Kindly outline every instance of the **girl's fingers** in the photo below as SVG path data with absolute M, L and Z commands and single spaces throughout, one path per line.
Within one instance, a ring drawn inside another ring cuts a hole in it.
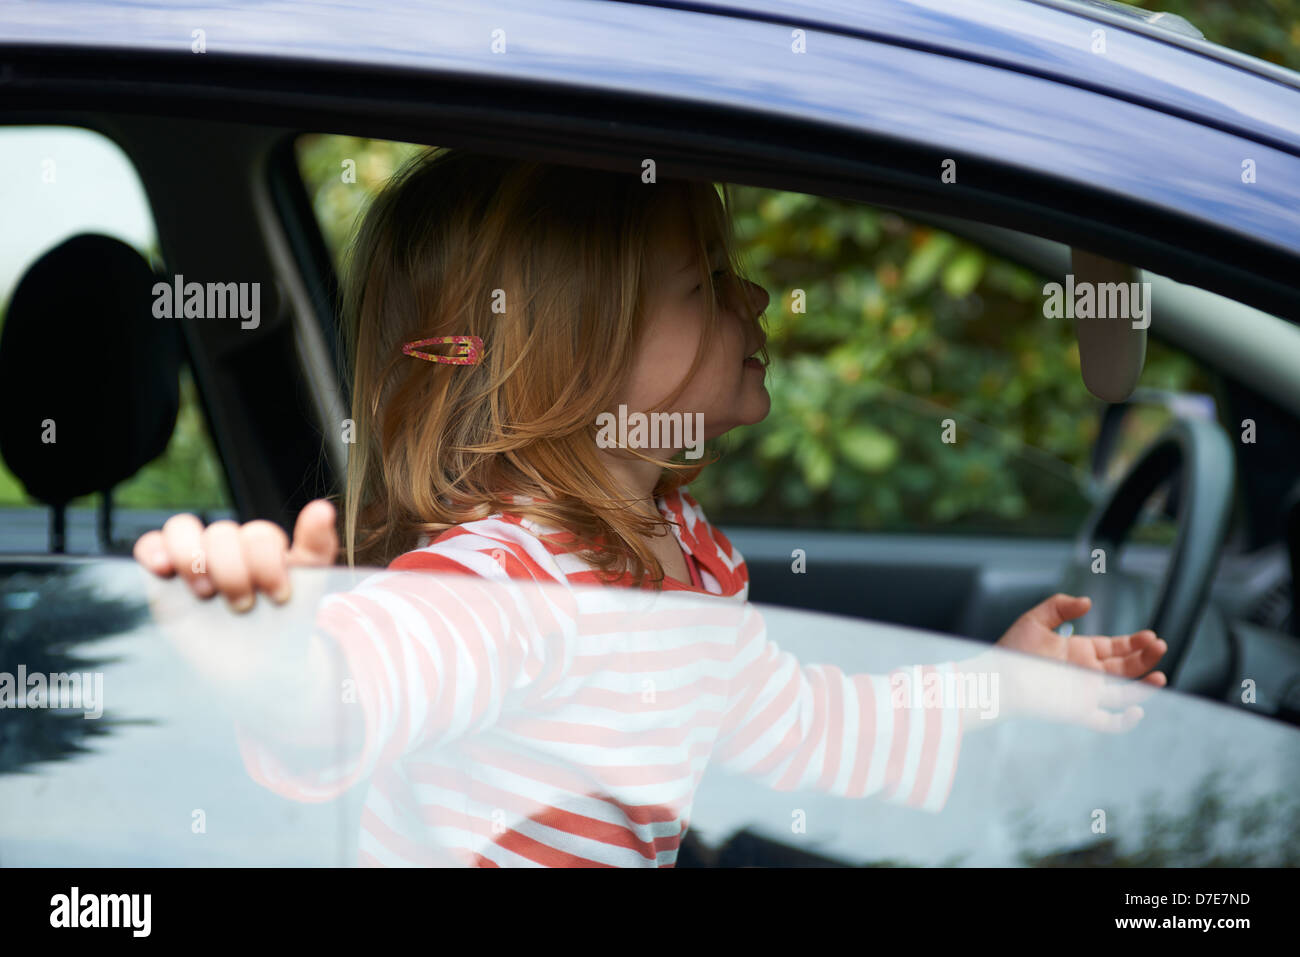
M 265 593 L 278 603 L 284 603 L 290 596 L 290 585 L 286 562 L 289 543 L 287 535 L 278 525 L 268 521 L 256 520 L 240 527 L 238 535 L 244 564 L 248 571 L 253 591 Z
M 1079 597 L 1058 593 L 1031 609 L 1025 616 L 1041 624 L 1050 630 L 1054 630 L 1066 622 L 1080 617 L 1088 611 L 1092 601 L 1086 597 Z
M 1168 646 L 1163 640 L 1156 639 L 1141 645 L 1123 657 L 1111 657 L 1100 662 L 1107 673 L 1121 677 L 1135 678 L 1149 672 L 1163 656 Z
M 175 569 L 165 546 L 162 532 L 154 530 L 146 533 L 137 540 L 133 549 L 133 556 L 139 563 L 152 573 L 162 577 L 170 577 L 175 573 Z
M 164 523 L 161 532 L 164 548 L 172 567 L 201 599 L 211 597 L 216 590 L 211 579 L 205 570 L 206 560 L 201 548 L 202 524 L 196 516 L 186 513 L 173 516 Z
M 204 553 L 209 576 L 219 592 L 224 595 L 234 611 L 243 612 L 252 607 L 254 600 L 252 578 L 244 560 L 238 525 L 232 521 L 226 520 L 212 523 L 203 534 L 201 544 Z
M 258 590 L 280 603 L 288 600 L 291 591 L 287 565 L 333 565 L 338 553 L 334 508 L 327 500 L 316 500 L 303 509 L 297 521 L 293 548 L 283 530 L 271 522 L 258 520 L 241 526 L 232 521 L 219 521 L 205 529 L 199 519 L 191 514 L 178 514 L 167 520 L 161 531 L 145 533 L 133 548 L 134 557 L 149 570 L 165 578 L 178 572 L 200 598 L 208 598 L 220 591 L 238 613 L 252 608 Z
M 1149 646 L 1159 640 L 1154 632 L 1148 629 L 1133 633 L 1133 634 L 1113 637 L 1103 636 L 1090 636 L 1097 659 L 1102 660 L 1113 657 L 1124 657 Z
M 1095 670 L 1090 672 L 1075 672 L 1057 686 L 1044 688 L 1046 716 L 1103 733 L 1123 733 L 1135 726 L 1144 716 L 1144 711 L 1139 705 L 1167 683 L 1166 675 L 1156 671 L 1139 681 L 1115 679 Z
M 1085 636 L 1092 644 L 1096 658 L 1101 661 L 1114 657 L 1127 655 L 1133 650 L 1130 636 L 1111 637 L 1107 636 Z
M 338 558 L 339 544 L 335 524 L 335 507 L 325 499 L 318 499 L 311 502 L 301 510 L 296 521 L 292 545 L 288 557 L 289 565 L 326 566 L 333 565 Z

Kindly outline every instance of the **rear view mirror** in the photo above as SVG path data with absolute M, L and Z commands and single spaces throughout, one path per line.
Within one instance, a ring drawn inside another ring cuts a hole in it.
M 1075 319 L 1082 378 L 1090 393 L 1108 403 L 1122 403 L 1133 393 L 1143 369 L 1146 350 L 1146 331 L 1151 318 L 1150 283 L 1136 282 L 1136 271 L 1130 266 L 1076 248 L 1071 250 L 1072 272 L 1060 292 L 1064 318 Z

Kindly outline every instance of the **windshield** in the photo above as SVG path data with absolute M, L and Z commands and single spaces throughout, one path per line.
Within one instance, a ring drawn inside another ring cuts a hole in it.
M 349 865 L 400 860 L 456 866 L 532 854 L 578 815 L 630 836 L 627 853 L 683 856 L 679 863 L 1041 865 L 1065 861 L 1156 865 L 1293 864 L 1300 844 L 1300 732 L 1287 725 L 1177 693 L 1153 689 L 1140 701 L 1144 716 L 1127 732 L 1091 730 L 1088 701 L 1099 700 L 1123 711 L 1125 687 L 1098 691 L 1094 674 L 930 632 L 690 594 L 533 586 L 454 575 L 295 570 L 295 600 L 282 608 L 264 601 L 237 619 L 220 602 L 195 603 L 179 582 L 152 582 L 134 562 L 111 561 L 12 568 L 0 592 L 0 865 Z M 475 623 L 448 621 L 445 636 L 404 617 L 393 601 L 435 602 L 441 588 L 476 608 Z M 1057 713 L 1019 711 L 1025 689 L 1048 687 Z M 941 681 L 951 663 L 966 663 L 961 681 Z M 383 652 L 369 664 L 355 650 L 363 643 Z M 319 658 L 313 640 L 331 634 L 328 657 Z M 792 680 L 753 681 L 761 673 Z

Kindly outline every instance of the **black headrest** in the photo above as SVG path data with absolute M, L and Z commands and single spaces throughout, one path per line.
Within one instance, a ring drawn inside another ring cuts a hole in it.
M 69 239 L 37 260 L 27 271 L 13 294 L 0 338 L 0 455 L 33 497 L 49 505 L 63 505 L 73 498 L 108 489 L 129 477 L 165 450 L 175 423 L 179 399 L 180 338 L 175 320 L 152 317 L 153 287 L 158 278 L 140 253 L 121 241 L 103 235 L 83 234 Z

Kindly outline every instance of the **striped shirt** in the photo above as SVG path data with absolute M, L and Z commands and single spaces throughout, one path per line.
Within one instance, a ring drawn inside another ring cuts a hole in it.
M 339 766 L 291 770 L 269 745 L 240 728 L 240 748 L 248 771 L 260 785 L 298 801 L 325 801 L 366 780 L 358 863 L 371 866 L 673 866 L 699 781 L 710 763 L 748 775 L 774 790 L 816 790 L 841 797 L 869 797 L 937 812 L 945 804 L 956 768 L 962 725 L 955 707 L 893 707 L 891 674 L 846 674 L 831 664 L 802 664 L 767 637 L 761 615 L 747 601 L 748 573 L 743 559 L 685 488 L 656 501 L 683 549 L 697 586 L 665 578 L 663 594 L 599 585 L 594 571 L 576 555 L 539 538 L 550 530 L 518 516 L 499 514 L 449 529 L 351 589 L 322 601 L 317 627 L 337 642 L 355 684 L 367 731 L 360 751 Z M 954 674 L 955 664 L 906 669 L 914 675 Z

